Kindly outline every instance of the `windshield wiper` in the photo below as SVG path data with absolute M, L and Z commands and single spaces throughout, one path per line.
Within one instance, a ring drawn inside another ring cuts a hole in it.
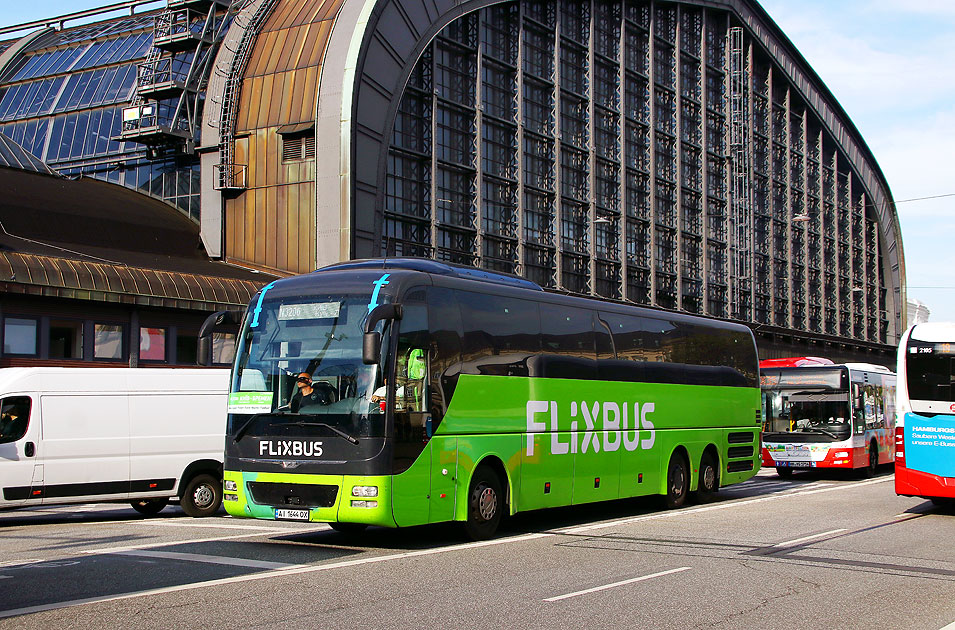
M 253 422 L 263 416 L 270 415 L 278 416 L 291 415 L 289 411 L 279 408 L 274 411 L 268 412 L 260 412 L 252 415 L 236 432 L 233 438 L 234 443 L 238 443 L 251 426 Z
M 824 429 L 812 427 L 805 427 L 801 429 L 802 432 L 819 433 L 826 435 L 836 440 L 840 439 L 839 436 L 834 433 Z
M 359 443 L 358 439 L 343 431 L 329 424 L 320 422 L 308 422 L 299 420 L 301 421 L 284 423 L 282 426 L 296 426 L 303 427 L 308 426 L 325 427 L 342 437 L 354 445 L 358 445 Z

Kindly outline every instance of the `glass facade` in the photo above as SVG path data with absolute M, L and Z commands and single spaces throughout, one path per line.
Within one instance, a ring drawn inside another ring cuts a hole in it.
M 134 188 L 164 200 L 196 220 L 199 215 L 199 183 L 198 160 L 191 156 L 153 160 L 147 159 L 145 147 L 136 143 L 118 141 L 122 122 L 122 109 L 130 103 L 136 87 L 140 64 L 152 48 L 155 12 L 122 19 L 66 29 L 41 36 L 11 63 L 0 77 L 0 131 L 62 174 L 73 176 L 84 175 Z M 168 72 L 180 71 L 190 65 L 192 52 L 176 56 Z M 160 101 L 160 109 L 176 106 L 173 101 Z
M 523 0 L 491 6 L 457 18 L 436 37 L 415 65 L 400 102 L 391 138 L 387 168 L 382 254 L 426 256 L 520 274 L 546 287 L 868 341 L 885 342 L 888 325 L 878 225 L 864 186 L 818 117 L 760 45 L 746 35 L 736 50 L 729 33 L 740 26 L 727 11 L 668 2 L 619 2 L 615 0 Z M 743 144 L 732 144 L 733 100 L 740 114 Z M 734 186 L 742 176 L 751 195 L 734 205 Z M 742 168 L 732 161 L 738 151 L 750 156 Z M 732 76 L 746 77 L 735 89 Z

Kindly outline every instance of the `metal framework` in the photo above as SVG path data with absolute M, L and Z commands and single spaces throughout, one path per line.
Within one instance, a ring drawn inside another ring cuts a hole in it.
M 189 154 L 193 154 L 201 122 L 203 95 L 217 48 L 229 26 L 234 12 L 234 0 L 168 0 L 166 9 L 155 19 L 153 46 L 138 69 L 136 89 L 129 108 L 124 111 L 123 124 L 120 139 L 144 144 L 151 154 L 157 155 L 170 148 Z
M 521 274 L 551 288 L 827 335 L 884 343 L 887 335 L 886 297 L 877 222 L 868 191 L 798 90 L 728 12 L 686 4 L 600 0 L 522 1 L 491 6 L 460 17 L 444 29 L 421 56 L 401 97 L 391 137 L 385 179 L 381 254 L 419 255 Z

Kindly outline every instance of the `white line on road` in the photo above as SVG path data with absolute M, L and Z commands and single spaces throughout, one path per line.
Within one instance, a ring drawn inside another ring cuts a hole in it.
M 545 602 L 553 602 L 609 589 L 655 578 L 688 570 L 692 567 L 682 567 L 648 575 L 630 579 L 584 590 L 553 597 L 544 599 Z
M 467 549 L 492 546 L 554 536 L 554 534 L 538 533 L 473 543 L 381 556 L 369 557 L 320 565 L 311 565 L 279 571 L 273 571 L 162 588 L 152 589 L 116 595 L 101 596 L 65 601 L 10 610 L 0 611 L 0 619 L 80 605 L 136 598 L 146 596 L 192 590 L 205 587 L 225 585 L 277 577 L 325 571 L 335 569 L 436 554 Z
M 180 560 L 213 564 L 255 568 L 280 571 L 303 566 L 292 564 L 255 560 L 240 558 L 187 553 L 144 550 L 132 550 L 117 552 L 117 555 Z
M 4 611 L 0 611 L 0 619 L 72 606 L 134 598 L 279 577 L 330 570 L 361 565 L 496 545 L 507 544 L 551 537 L 563 534 L 574 534 L 661 518 L 670 518 L 782 499 L 798 496 L 852 489 L 860 486 L 893 481 L 890 477 L 851 484 L 834 486 L 797 493 L 790 493 L 744 500 L 736 500 L 721 504 L 612 521 L 592 526 L 558 530 L 553 533 L 539 533 L 418 551 L 344 561 L 321 565 L 313 565 L 280 571 L 268 571 L 254 574 L 120 594 L 65 601 Z M 233 536 L 191 540 L 182 542 L 203 542 L 251 537 L 259 534 L 246 534 Z M 121 548 L 103 549 L 84 552 L 101 554 L 117 552 Z M 167 542 L 126 548 L 135 549 L 176 544 Z M 307 533 L 311 531 L 300 532 L 293 530 L 295 534 Z
M 21 565 L 25 565 L 37 563 L 42 561 L 39 559 L 24 559 L 20 560 L 14 560 L 0 561 L 0 567 L 7 568 Z
M 161 541 L 152 543 L 119 547 L 107 547 L 89 550 L 84 550 L 79 553 L 91 555 L 114 554 L 122 552 L 160 547 L 198 543 L 213 542 L 263 536 L 262 532 L 239 534 L 234 535 L 187 539 L 172 541 Z M 308 530 L 298 530 L 276 529 L 271 533 L 293 533 L 297 535 L 308 534 L 327 530 L 325 528 Z
M 834 486 L 792 493 L 777 494 L 748 499 L 730 501 L 723 503 L 699 507 L 626 518 L 587 526 L 572 528 L 558 531 L 563 534 L 577 534 L 650 520 L 670 518 L 692 514 L 721 510 L 764 502 L 790 499 L 796 496 L 803 496 L 857 488 L 862 486 L 893 481 L 893 477 L 888 477 L 850 484 Z
M 171 520 L 162 520 L 153 519 L 140 522 L 143 524 L 150 525 L 157 525 L 169 527 L 198 528 L 221 529 L 254 530 L 269 532 L 286 531 L 297 533 L 298 530 L 256 525 L 242 525 L 211 522 L 194 522 L 194 520 L 179 519 Z
M 955 622 L 953 622 L 940 629 L 941 630 L 955 630 Z
M 773 545 L 774 548 L 779 547 L 784 547 L 789 546 L 830 535 L 847 531 L 845 528 L 838 529 L 811 535 Z

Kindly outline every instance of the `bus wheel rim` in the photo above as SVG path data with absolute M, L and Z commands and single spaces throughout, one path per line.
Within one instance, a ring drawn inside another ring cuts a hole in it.
M 496 494 L 490 486 L 485 486 L 479 490 L 478 505 L 478 510 L 479 514 L 483 520 L 488 521 L 492 520 L 495 516 L 497 504 Z
M 682 495 L 684 483 L 684 477 L 682 468 L 678 467 L 673 472 L 671 479 L 671 491 L 674 496 L 678 496 Z
M 715 471 L 711 466 L 707 466 L 704 470 L 703 479 L 703 484 L 705 489 L 709 490 L 713 488 L 715 484 Z

